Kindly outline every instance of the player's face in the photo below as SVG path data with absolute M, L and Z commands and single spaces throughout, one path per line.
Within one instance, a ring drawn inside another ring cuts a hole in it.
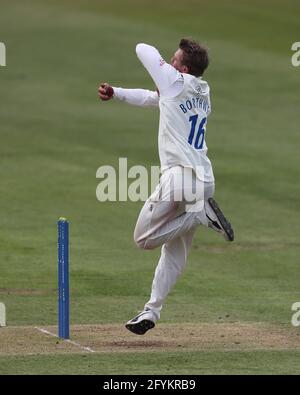
M 178 49 L 174 54 L 172 58 L 171 59 L 171 65 L 177 70 L 182 73 L 187 73 L 187 67 L 184 65 L 182 65 L 182 56 L 183 58 L 182 50 L 180 49 Z

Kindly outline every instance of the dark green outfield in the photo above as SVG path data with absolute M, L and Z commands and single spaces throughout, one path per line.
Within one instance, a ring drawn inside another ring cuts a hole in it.
M 27 0 L 1 1 L 0 8 L 0 40 L 7 46 L 7 67 L 0 67 L 0 299 L 6 304 L 8 325 L 52 325 L 56 323 L 56 289 L 57 283 L 56 220 L 61 215 L 71 220 L 71 322 L 75 324 L 98 323 L 121 323 L 128 320 L 147 300 L 159 251 L 138 251 L 133 242 L 132 233 L 142 202 L 100 203 L 96 200 L 96 169 L 103 164 L 118 166 L 118 157 L 128 157 L 128 165 L 158 165 L 157 142 L 158 112 L 153 109 L 139 109 L 118 102 L 100 103 L 97 98 L 97 86 L 105 80 L 117 86 L 153 88 L 153 83 L 135 56 L 135 43 L 146 42 L 155 45 L 168 60 L 182 36 L 191 36 L 202 41 L 210 48 L 211 65 L 205 77 L 211 85 L 213 112 L 208 124 L 207 142 L 216 177 L 216 198 L 235 227 L 236 241 L 230 246 L 212 232 L 202 229 L 197 232 L 186 270 L 167 300 L 160 322 L 218 322 L 220 316 L 229 315 L 233 321 L 269 322 L 280 325 L 290 326 L 292 303 L 300 301 L 299 264 L 300 245 L 299 182 L 300 157 L 299 111 L 300 69 L 291 66 L 291 43 L 300 41 L 299 24 L 300 3 L 295 0 L 228 1 L 218 0 L 208 2 L 192 1 L 141 1 Z M 59 363 L 67 365 L 67 373 L 171 373 L 261 373 L 300 373 L 294 362 L 300 357 L 297 352 L 192 353 L 183 358 L 174 352 L 150 356 L 140 354 L 136 363 L 127 355 L 0 357 L 0 373 L 55 373 Z
M 115 375 L 122 374 L 131 375 L 155 374 L 159 375 L 164 374 L 171 375 L 175 374 L 190 375 L 212 375 L 216 374 L 223 375 L 229 374 L 236 375 L 250 374 L 254 375 L 287 374 L 300 375 L 299 362 L 300 353 L 291 351 L 284 352 L 280 351 L 258 351 L 254 352 L 213 352 L 189 353 L 184 355 L 180 352 L 136 354 L 133 358 L 133 354 L 110 354 L 58 356 L 54 355 L 44 356 L 10 357 L 0 358 L 0 374 L 32 374 L 44 374 L 69 375 L 73 374 L 82 375 L 86 374 L 95 375 L 111 374 Z

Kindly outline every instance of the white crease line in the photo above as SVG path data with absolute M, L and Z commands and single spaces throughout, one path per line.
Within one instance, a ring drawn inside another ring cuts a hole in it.
M 80 344 L 69 339 L 60 339 L 62 340 L 78 347 L 86 351 L 94 353 L 95 351 L 90 348 L 91 347 L 87 347 L 80 345 Z M 58 336 L 44 329 L 37 327 L 33 327 L 37 330 L 43 333 L 51 336 L 54 337 L 58 338 Z

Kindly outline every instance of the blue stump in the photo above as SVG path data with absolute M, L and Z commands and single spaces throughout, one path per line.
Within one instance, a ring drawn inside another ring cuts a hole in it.
M 69 225 L 68 221 L 64 218 L 59 218 L 58 223 L 58 334 L 59 338 L 69 339 Z

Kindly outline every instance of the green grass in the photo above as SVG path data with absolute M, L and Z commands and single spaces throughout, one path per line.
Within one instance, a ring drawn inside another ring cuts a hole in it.
M 291 67 L 291 44 L 299 39 L 299 3 L 295 1 L 228 1 L 214 0 L 208 3 L 188 0 L 183 8 L 180 1 L 155 2 L 134 0 L 105 2 L 76 0 L 2 2 L 0 8 L 0 39 L 7 47 L 7 67 L 0 69 L 1 102 L 0 109 L 0 186 L 1 204 L 0 227 L 0 300 L 6 304 L 8 325 L 56 324 L 56 220 L 61 215 L 71 220 L 71 323 L 102 323 L 127 321 L 147 300 L 159 251 L 138 251 L 133 242 L 132 233 L 142 203 L 98 203 L 95 193 L 98 181 L 95 176 L 98 167 L 107 164 L 117 166 L 119 157 L 128 157 L 128 164 L 158 165 L 157 142 L 158 112 L 152 109 L 139 109 L 119 103 L 98 103 L 97 88 L 101 82 L 108 81 L 117 86 L 153 88 L 151 80 L 137 59 L 134 51 L 137 41 L 155 44 L 168 60 L 182 36 L 192 36 L 210 46 L 211 65 L 206 75 L 212 90 L 213 112 L 209 121 L 207 140 L 217 182 L 216 197 L 235 227 L 236 243 L 228 246 L 216 235 L 201 228 L 196 234 L 187 269 L 166 301 L 161 322 L 214 322 L 228 313 L 233 320 L 270 322 L 280 325 L 290 325 L 292 303 L 300 300 L 298 274 L 300 217 L 299 212 L 299 84 L 300 68 Z M 148 373 L 168 373 L 165 362 L 169 358 L 172 373 L 219 373 L 248 372 L 246 360 L 251 357 L 251 372 L 282 373 L 297 373 L 293 363 L 298 354 L 289 352 L 269 353 L 189 354 L 186 363 L 167 353 L 146 369 Z M 150 356 L 139 354 L 139 362 L 127 370 L 128 356 L 76 356 L 76 364 L 68 365 L 69 373 L 93 373 L 106 361 L 102 372 L 145 372 L 143 367 Z M 40 358 L 47 372 L 55 372 L 56 361 L 66 357 L 33 357 L 0 358 L 7 374 L 14 364 L 21 373 L 41 372 Z M 279 354 L 285 361 L 278 364 Z
M 137 374 L 162 374 L 162 366 L 164 374 L 198 375 L 202 374 L 209 375 L 217 374 L 224 375 L 228 373 L 238 375 L 250 374 L 254 375 L 287 374 L 299 375 L 299 352 L 289 351 L 266 352 L 262 351 L 252 352 L 203 352 L 199 353 L 193 352 L 184 355 L 180 352 L 149 353 L 145 355 L 135 354 L 134 359 L 132 354 L 119 354 L 75 355 L 62 356 L 52 355 L 47 357 L 43 356 L 12 357 L 0 358 L 0 374 L 49 374 L 49 370 L 53 374 L 60 375 L 77 374 L 81 375 L 86 373 L 98 375 L 105 374 L 122 374 L 126 375 Z

